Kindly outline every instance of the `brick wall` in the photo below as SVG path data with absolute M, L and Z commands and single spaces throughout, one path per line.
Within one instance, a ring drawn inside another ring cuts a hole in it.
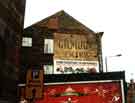
M 133 80 L 131 80 L 128 87 L 127 98 L 127 103 L 135 103 L 135 84 Z
M 19 50 L 21 46 L 20 47 L 21 41 L 21 37 L 23 29 L 24 16 L 25 4 L 25 0 L 0 0 L 0 28 L 1 26 L 0 33 L 0 40 L 1 44 L 0 49 L 0 59 L 1 57 L 0 64 L 0 82 L 2 83 L 0 86 L 0 100 L 3 101 L 7 101 L 11 103 L 15 103 L 17 98 L 16 97 L 16 82 L 18 78 L 19 59 Z

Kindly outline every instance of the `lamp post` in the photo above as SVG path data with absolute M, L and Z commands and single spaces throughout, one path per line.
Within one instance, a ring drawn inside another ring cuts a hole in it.
M 121 54 L 116 54 L 118 55 L 110 56 L 105 56 L 105 60 L 106 72 L 108 72 L 108 57 L 119 57 L 123 55 Z

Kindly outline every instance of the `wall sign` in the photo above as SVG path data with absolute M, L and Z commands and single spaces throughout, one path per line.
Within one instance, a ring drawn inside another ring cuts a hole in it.
M 90 69 L 94 69 L 93 68 L 97 70 L 98 72 L 98 62 L 96 61 L 84 61 L 70 60 L 54 60 L 54 74 L 61 74 L 76 73 L 86 73 L 90 71 Z
M 54 84 L 46 84 L 46 86 L 44 88 L 44 99 L 42 100 L 37 101 L 36 103 L 125 103 L 124 98 L 122 82 L 121 80 L 109 80 L 111 81 L 105 80 L 101 81 L 95 81 L 71 82 L 64 84 L 66 83 L 56 84 L 58 83 Z
M 64 59 L 68 60 L 66 59 L 75 60 L 95 60 L 93 61 L 97 60 L 97 47 L 96 38 L 93 37 L 93 38 L 88 35 L 84 34 L 85 35 L 81 34 L 69 34 L 55 33 L 54 36 L 54 58 L 57 59 Z

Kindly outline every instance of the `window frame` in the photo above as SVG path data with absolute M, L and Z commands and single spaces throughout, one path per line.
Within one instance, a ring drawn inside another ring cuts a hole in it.
M 44 54 L 53 54 L 54 52 L 54 39 L 49 38 L 45 38 L 44 41 Z M 46 47 L 47 44 L 47 49 Z
M 32 47 L 32 37 L 22 37 L 22 46 L 25 47 Z
M 40 71 L 38 70 L 32 70 L 32 79 L 38 79 L 40 74 Z
M 50 74 L 54 74 L 54 65 L 52 64 L 44 64 L 43 67 L 44 71 L 44 75 Z M 50 70 L 49 71 L 49 69 L 50 69 Z

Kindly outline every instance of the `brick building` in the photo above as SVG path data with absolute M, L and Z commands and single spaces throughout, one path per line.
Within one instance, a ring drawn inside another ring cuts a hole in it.
M 79 22 L 65 12 L 61 11 L 31 26 L 24 29 L 23 38 L 22 37 L 21 61 L 22 70 L 28 68 L 28 67 L 33 65 L 38 66 L 43 66 L 50 65 L 50 69 L 51 67 L 53 68 L 55 64 L 54 63 L 55 59 L 62 60 L 69 60 L 94 61 L 98 62 L 99 67 L 100 65 L 99 71 L 102 72 L 102 57 L 101 42 L 102 32 L 98 33 L 96 33 Z M 46 71 L 47 74 L 50 71 Z M 66 53 L 69 52 L 70 50 L 70 53 Z M 52 75 L 53 73 L 50 72 Z
M 20 83 L 25 83 L 30 80 L 25 79 L 28 69 L 32 69 L 32 74 L 37 74 L 35 73 L 39 70 L 44 70 L 44 75 L 51 74 L 49 75 L 56 74 L 65 74 L 80 73 L 95 72 L 95 68 L 97 72 L 103 72 L 102 64 L 102 55 L 101 38 L 103 34 L 103 32 L 101 32 L 97 33 L 88 28 L 72 17 L 64 11 L 62 10 L 53 15 L 42 20 L 24 29 L 24 31 L 22 39 L 21 58 L 21 70 Z M 20 91 L 25 98 L 27 91 L 25 91 L 25 87 L 22 86 Z M 79 65 L 74 65 L 74 64 L 78 64 Z
M 47 91 L 46 86 L 49 88 L 48 84 L 59 83 L 65 82 L 63 83 L 73 82 L 77 81 L 77 82 L 94 81 L 114 81 L 112 86 L 108 87 L 111 91 L 107 97 L 108 101 L 118 102 L 119 103 L 123 103 L 126 101 L 125 97 L 126 89 L 125 76 L 124 72 L 120 72 L 106 73 L 103 72 L 102 53 L 102 45 L 101 40 L 103 32 L 97 33 L 88 28 L 78 21 L 62 10 L 53 15 L 46 18 L 24 29 L 22 38 L 21 59 L 21 72 L 19 85 L 19 91 L 20 97 L 26 98 L 29 102 L 33 101 L 37 99 L 36 103 L 43 103 L 47 101 L 46 96 Z M 69 102 L 73 98 L 68 98 L 65 103 Z M 98 82 L 96 82 L 98 86 Z M 105 85 L 108 86 L 110 85 Z M 96 102 L 96 97 L 95 100 Z
M 127 103 L 134 103 L 135 101 L 135 83 L 133 79 L 131 79 L 130 83 L 128 85 L 127 98 Z
M 16 95 L 16 82 L 18 78 L 18 68 L 20 67 L 19 58 L 20 54 L 19 53 L 21 45 L 21 37 L 23 29 L 24 16 L 25 4 L 25 0 L 0 0 L 0 37 L 0 83 L 1 81 L 0 90 L 0 103 L 1 103 L 2 99 L 3 100 L 10 101 L 10 103 L 15 103 Z M 4 101 L 2 102 L 3 103 Z

